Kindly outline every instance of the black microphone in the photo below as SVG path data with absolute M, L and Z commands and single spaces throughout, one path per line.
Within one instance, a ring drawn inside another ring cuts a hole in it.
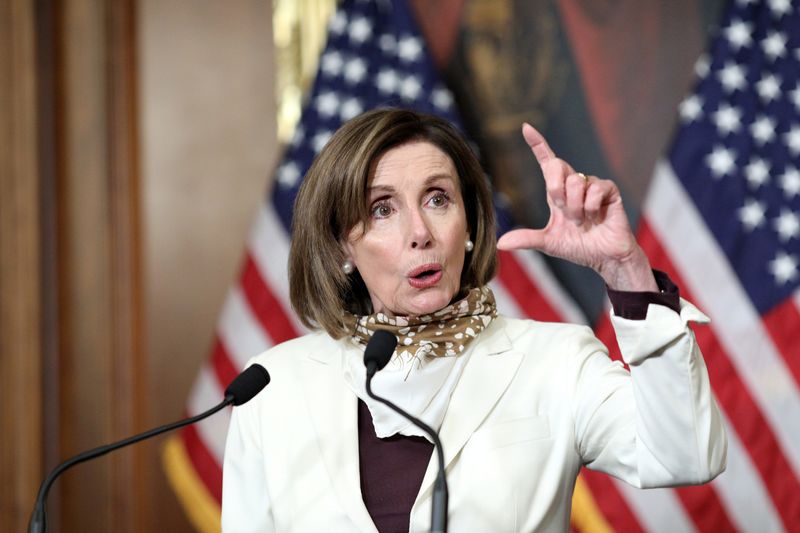
M 42 483 L 39 490 L 29 525 L 28 533 L 43 533 L 46 529 L 46 519 L 45 506 L 47 495 L 51 486 L 59 475 L 72 466 L 106 454 L 117 449 L 199 421 L 212 415 L 229 405 L 239 406 L 249 401 L 263 389 L 270 381 L 270 377 L 266 369 L 262 365 L 254 364 L 238 375 L 225 390 L 225 397 L 222 402 L 201 414 L 150 430 L 128 438 L 83 452 L 63 462 L 51 471 Z
M 383 369 L 389 361 L 397 344 L 397 338 L 387 330 L 377 330 L 370 339 L 366 347 L 364 355 L 364 361 L 366 368 L 366 389 L 368 396 L 387 406 L 420 428 L 431 437 L 437 451 L 439 470 L 434 485 L 432 501 L 431 533 L 446 533 L 447 527 L 448 489 L 445 474 L 443 448 L 437 432 L 421 420 L 411 415 L 390 401 L 374 394 L 371 388 L 371 381 L 377 371 Z

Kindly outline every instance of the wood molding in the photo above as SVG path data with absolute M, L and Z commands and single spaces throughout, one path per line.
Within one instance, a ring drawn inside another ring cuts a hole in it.
M 37 160 L 36 113 L 35 32 L 34 2 L 30 0 L 11 0 L 0 4 L 0 80 L 0 210 L 0 430 L 3 434 L 0 461 L 3 481 L 0 485 L 0 505 L 2 509 L 3 526 L 15 531 L 25 530 L 41 476 L 41 390 L 39 209 Z
M 113 405 L 113 431 L 115 435 L 127 436 L 144 430 L 146 361 L 144 355 L 142 307 L 140 187 L 139 172 L 136 48 L 135 0 L 120 0 L 109 4 L 106 16 L 106 41 L 108 49 L 107 74 L 109 92 L 106 108 L 108 116 L 108 170 L 111 235 L 111 269 L 113 282 L 111 288 L 113 364 L 111 370 L 114 390 L 123 399 Z M 140 446 L 130 451 L 132 459 L 116 465 L 113 501 L 126 503 L 115 508 L 115 519 L 124 524 L 129 524 L 129 531 L 142 531 L 149 521 L 145 495 L 148 478 L 146 447 Z
M 40 154 L 43 239 L 45 302 L 44 324 L 45 368 L 46 465 L 48 469 L 74 453 L 140 432 L 145 404 L 141 314 L 139 190 L 136 105 L 135 0 L 123 0 L 108 3 L 91 0 L 72 0 L 54 6 L 50 3 L 37 3 L 40 78 L 45 86 L 40 89 Z M 55 485 L 48 504 L 48 522 L 65 531 L 140 531 L 150 512 L 143 500 L 147 473 L 145 451 L 141 446 L 124 450 L 68 471 Z

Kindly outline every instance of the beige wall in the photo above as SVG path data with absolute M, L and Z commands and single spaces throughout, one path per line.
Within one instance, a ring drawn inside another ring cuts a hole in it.
M 215 0 L 141 0 L 138 9 L 140 132 L 143 240 L 143 277 L 149 407 L 146 424 L 153 425 L 179 418 L 193 380 L 200 365 L 208 355 L 216 321 L 226 291 L 236 277 L 249 230 L 259 203 L 263 201 L 276 152 L 272 64 L 271 6 L 269 0 L 241 0 L 222 2 Z M 165 500 L 177 507 L 176 500 L 166 486 L 157 457 L 151 456 L 154 475 L 153 507 Z M 157 530 L 174 530 L 184 519 L 162 516 L 153 524 Z

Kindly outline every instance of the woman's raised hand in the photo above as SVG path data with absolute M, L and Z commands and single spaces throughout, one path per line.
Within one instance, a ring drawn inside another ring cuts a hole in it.
M 527 123 L 522 127 L 522 133 L 540 165 L 545 179 L 550 218 L 545 228 L 539 230 L 527 229 L 512 230 L 499 239 L 498 248 L 505 250 L 529 248 L 591 268 L 598 272 L 611 289 L 633 291 L 657 291 L 658 289 L 647 258 L 631 231 L 618 189 L 614 182 L 576 172 L 568 163 L 557 157 L 539 132 Z

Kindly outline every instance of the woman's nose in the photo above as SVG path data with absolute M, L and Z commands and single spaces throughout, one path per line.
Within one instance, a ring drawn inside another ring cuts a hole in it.
M 412 249 L 426 249 L 432 245 L 432 235 L 429 227 L 429 223 L 426 219 L 421 211 L 416 210 L 412 211 L 409 223 L 410 230 L 410 239 Z

